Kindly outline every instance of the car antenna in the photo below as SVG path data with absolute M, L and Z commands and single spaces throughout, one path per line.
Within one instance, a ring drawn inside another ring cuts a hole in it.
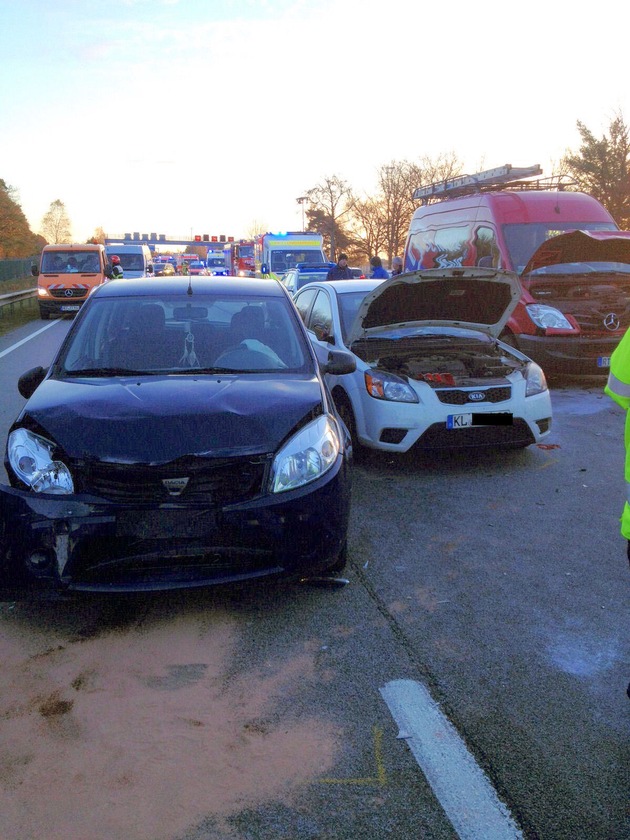
M 189 295 L 193 295 L 191 282 L 192 280 L 192 275 L 189 275 L 189 282 L 187 290 L 187 294 Z

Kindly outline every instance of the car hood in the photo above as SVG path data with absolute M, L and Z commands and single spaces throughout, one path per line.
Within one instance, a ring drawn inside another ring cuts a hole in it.
M 530 258 L 521 275 L 526 275 L 535 270 L 557 264 L 587 262 L 609 262 L 630 263 L 630 231 L 583 231 L 578 230 L 554 236 L 542 243 Z
M 381 335 L 396 329 L 435 326 L 475 329 L 495 337 L 499 335 L 517 304 L 522 292 L 518 276 L 512 272 L 478 268 L 453 268 L 449 269 L 427 269 L 395 276 L 385 281 L 365 297 L 348 335 L 348 347 L 357 339 Z
M 276 451 L 281 443 L 305 420 L 322 412 L 322 390 L 318 378 L 297 375 L 293 378 L 256 376 L 242 377 L 196 375 L 189 374 L 185 376 L 117 379 L 45 380 L 28 401 L 16 424 L 33 428 L 55 442 L 71 457 L 122 463 L 160 464 L 191 455 L 243 455 Z

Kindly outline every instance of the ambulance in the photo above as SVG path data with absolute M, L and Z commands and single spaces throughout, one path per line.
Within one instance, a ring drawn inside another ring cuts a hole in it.
M 279 279 L 288 269 L 293 268 L 299 263 L 320 264 L 326 262 L 323 251 L 323 236 L 315 233 L 299 232 L 273 233 L 268 232 L 257 237 L 254 246 L 255 269 L 257 277 L 271 276 Z

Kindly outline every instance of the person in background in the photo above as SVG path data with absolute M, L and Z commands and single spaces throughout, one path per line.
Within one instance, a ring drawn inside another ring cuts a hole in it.
M 124 274 L 122 266 L 120 263 L 120 257 L 117 255 L 113 255 L 111 259 L 112 267 L 112 279 L 122 279 Z
M 624 473 L 626 485 L 626 498 L 620 519 L 620 527 L 621 535 L 627 540 L 627 557 L 630 562 L 630 410 L 630 329 L 628 329 L 612 354 L 610 361 L 610 371 L 604 391 L 609 396 L 626 412 L 624 433 L 625 455 L 625 462 Z M 630 683 L 627 688 L 628 697 L 630 697 Z
M 382 266 L 382 262 L 379 256 L 373 256 L 370 261 L 372 268 L 371 278 L 376 279 L 389 279 L 389 274 L 386 269 Z
M 328 271 L 326 280 L 350 279 L 353 277 L 348 266 L 348 259 L 346 254 L 343 253 L 339 255 L 337 264 Z
M 78 264 L 76 259 L 74 256 L 70 256 L 67 261 L 66 271 L 70 273 L 71 272 L 78 272 Z
M 399 256 L 395 256 L 392 261 L 392 270 L 391 272 L 392 276 L 400 275 L 403 271 L 403 259 Z

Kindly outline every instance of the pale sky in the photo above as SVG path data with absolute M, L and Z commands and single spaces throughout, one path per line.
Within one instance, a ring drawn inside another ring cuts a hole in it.
M 0 0 L 0 178 L 15 188 L 34 233 L 53 200 L 61 199 L 70 217 L 75 240 L 84 241 L 100 226 L 110 235 L 125 232 L 244 236 L 255 222 L 271 231 L 300 230 L 302 215 L 296 198 L 328 176 L 341 176 L 360 194 L 374 194 L 377 168 L 392 161 L 455 153 L 469 173 L 510 163 L 515 166 L 541 165 L 546 176 L 567 149 L 579 149 L 578 119 L 599 137 L 606 133 L 611 120 L 619 111 L 630 124 L 630 86 L 628 82 L 628 36 L 630 5 L 619 0 L 588 8 L 571 0 L 532 0 L 508 3 L 490 0 L 95 0 Z

